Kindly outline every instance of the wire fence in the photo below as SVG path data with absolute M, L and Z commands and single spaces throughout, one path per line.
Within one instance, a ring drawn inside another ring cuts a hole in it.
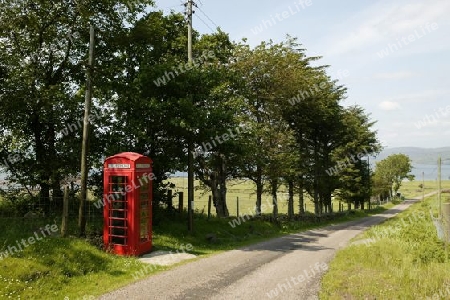
M 432 210 L 430 208 L 430 215 L 433 223 L 436 229 L 438 238 L 443 241 L 447 243 L 450 243 L 450 203 L 443 203 L 442 207 L 438 216 L 439 217 L 435 217 Z
M 442 211 L 441 215 L 437 218 L 436 219 L 430 211 L 431 217 L 434 225 L 435 225 L 437 232 L 438 238 L 445 242 L 450 243 L 450 203 L 447 203 L 442 205 Z
M 23 220 L 23 222 L 32 222 L 37 218 L 42 218 L 54 220 L 61 220 L 63 211 L 63 197 L 53 197 L 47 198 L 37 197 L 24 197 L 22 196 L 3 198 L 0 202 L 0 219 L 12 219 Z M 227 207 L 230 217 L 249 215 L 254 215 L 256 210 L 256 201 L 257 197 L 254 189 L 236 187 L 227 189 Z M 164 205 L 162 199 L 153 199 L 154 211 L 158 210 L 154 205 L 160 205 L 164 208 L 172 207 L 170 208 L 181 213 L 187 211 L 188 207 L 187 194 L 187 188 L 182 185 L 169 190 L 163 191 L 164 199 Z M 193 206 L 195 213 L 207 216 L 216 216 L 216 211 L 210 192 L 196 188 Z M 85 216 L 88 223 L 101 223 L 103 219 L 103 205 L 99 206 L 99 199 L 91 199 L 85 203 Z M 78 220 L 80 204 L 78 194 L 74 192 L 70 194 L 68 204 L 68 215 L 71 220 Z M 288 193 L 284 191 L 280 191 L 277 195 L 278 214 L 288 214 Z M 273 200 L 271 195 L 266 193 L 262 195 L 261 213 L 266 214 L 271 214 L 273 207 Z M 309 197 L 305 194 L 303 206 L 303 211 L 313 213 L 315 209 L 314 204 Z M 347 210 L 347 205 L 334 199 L 332 202 L 332 211 L 337 212 Z M 300 214 L 299 199 L 299 194 L 294 194 L 294 214 Z
M 40 197 L 26 198 L 22 198 L 18 197 L 17 199 L 3 199 L 0 209 L 0 218 L 5 219 L 18 219 L 31 220 L 37 218 L 53 218 L 62 216 L 63 208 L 63 197 L 58 197 L 44 198 Z M 88 220 L 92 220 L 102 218 L 103 211 L 94 205 L 94 201 L 87 201 L 85 205 L 85 215 Z M 79 207 L 80 203 L 78 197 L 69 197 L 68 206 L 68 217 L 78 217 L 79 213 Z

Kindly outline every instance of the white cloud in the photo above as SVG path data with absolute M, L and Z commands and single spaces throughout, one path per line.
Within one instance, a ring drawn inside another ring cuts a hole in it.
M 414 129 L 416 130 L 412 130 L 409 132 L 405 132 L 405 136 L 408 137 L 434 137 L 438 138 L 440 136 L 434 131 L 428 131 L 422 130 L 424 131 L 418 130 L 415 127 Z
M 397 6 L 397 7 L 391 14 L 388 19 L 389 23 L 385 25 L 389 32 L 396 35 L 407 34 L 427 24 L 427 23 L 438 22 L 442 19 L 446 20 L 448 15 L 450 12 L 450 2 L 446 0 L 437 0 L 433 1 L 418 1 Z
M 373 78 L 375 79 L 390 80 L 398 80 L 411 78 L 417 76 L 417 73 L 404 71 L 399 71 L 401 72 L 385 73 L 380 73 L 374 74 Z
M 396 110 L 401 108 L 400 104 L 396 102 L 386 101 L 384 101 L 379 104 L 379 107 L 381 110 L 390 111 Z
M 419 92 L 403 94 L 399 94 L 395 96 L 387 98 L 386 101 L 391 102 L 397 102 L 420 103 L 426 103 L 428 107 L 434 102 L 449 96 L 450 94 L 450 90 L 438 89 L 431 90 L 424 90 Z M 437 108 L 439 108 L 438 104 L 436 104 Z
M 333 55 L 348 54 L 356 50 L 368 49 L 377 45 L 386 46 L 383 44 L 395 43 L 398 39 L 413 34 L 416 30 L 421 31 L 427 24 L 434 23 L 439 23 L 439 28 L 448 22 L 448 16 L 450 13 L 450 1 L 446 0 L 425 1 L 421 0 L 406 0 L 393 3 L 389 0 L 384 0 L 371 5 L 367 9 L 360 11 L 352 18 L 348 19 L 346 23 L 332 31 L 328 39 L 328 44 L 332 45 L 326 55 Z M 350 28 L 354 29 L 350 32 L 346 31 Z
M 410 129 L 412 125 L 411 126 L 411 122 L 392 122 L 391 124 L 390 122 L 390 127 L 398 129 Z

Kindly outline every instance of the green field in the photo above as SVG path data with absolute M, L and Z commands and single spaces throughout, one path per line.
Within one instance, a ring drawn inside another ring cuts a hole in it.
M 253 215 L 256 201 L 256 187 L 252 181 L 248 180 L 233 180 L 228 183 L 227 188 L 227 205 L 229 210 L 230 216 L 237 216 L 237 199 L 239 199 L 239 214 L 241 215 L 246 214 Z M 195 188 L 195 195 L 194 208 L 197 212 L 207 214 L 208 204 L 208 198 L 211 193 L 200 186 L 200 183 L 197 179 L 194 184 Z M 184 194 L 184 208 L 187 208 L 187 178 L 183 177 L 175 177 L 166 181 L 175 184 L 174 193 L 183 192 Z M 278 209 L 280 214 L 287 214 L 288 208 L 288 195 L 286 187 L 281 186 L 277 194 L 278 200 Z M 271 207 L 272 203 L 272 196 L 265 192 L 262 197 L 262 203 L 265 204 L 265 210 L 263 209 L 262 213 L 272 213 Z M 310 212 L 314 212 L 314 205 L 309 196 L 305 193 L 304 197 L 304 202 L 306 206 L 306 211 Z M 294 213 L 299 213 L 298 200 L 298 192 L 294 196 Z M 339 201 L 333 201 L 333 210 L 338 211 L 339 205 Z M 176 196 L 173 201 L 175 207 L 178 207 L 178 197 Z M 214 206 L 211 210 L 211 214 L 215 215 Z
M 253 213 L 256 200 L 256 188 L 253 182 L 248 180 L 233 180 L 228 183 L 227 190 L 227 205 L 231 216 L 236 216 L 237 212 L 237 200 L 239 197 L 239 211 L 240 215 Z M 211 193 L 207 190 L 201 187 L 200 183 L 197 179 L 194 184 L 195 188 L 195 195 L 194 208 L 197 212 L 206 214 L 208 207 L 208 198 Z M 423 182 L 419 181 L 404 181 L 399 191 L 407 198 L 416 197 L 422 195 L 422 189 L 418 186 Z M 183 205 L 187 209 L 187 177 L 173 177 L 166 181 L 174 184 L 173 193 L 184 192 L 184 198 Z M 288 196 L 286 187 L 281 186 L 278 193 L 279 212 L 287 214 L 288 207 L 287 200 Z M 437 181 L 425 181 L 424 194 L 437 190 Z M 264 193 L 262 198 L 266 209 L 263 213 L 271 213 L 270 207 L 272 199 L 268 193 Z M 306 211 L 310 212 L 314 212 L 314 206 L 309 196 L 305 192 L 305 197 Z M 294 212 L 299 213 L 298 200 L 298 193 L 294 194 Z M 442 181 L 442 189 L 450 189 L 450 180 Z M 339 206 L 339 201 L 333 201 L 334 210 L 337 211 Z M 176 195 L 173 201 L 175 207 L 178 207 L 178 198 Z M 211 210 L 212 215 L 215 215 L 214 206 Z
M 416 181 L 407 181 L 403 182 L 399 192 L 401 192 L 403 196 L 407 197 L 405 198 L 410 198 L 423 195 L 422 194 L 422 189 L 418 186 L 423 183 L 420 181 L 414 180 Z M 425 187 L 424 192 L 426 194 L 437 190 L 438 188 L 438 184 L 436 180 L 432 181 L 425 181 L 424 184 Z M 450 180 L 443 180 L 441 183 L 442 189 L 449 189 L 450 191 Z

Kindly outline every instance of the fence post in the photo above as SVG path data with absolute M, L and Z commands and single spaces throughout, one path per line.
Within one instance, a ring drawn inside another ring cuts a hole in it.
M 61 235 L 62 237 L 66 237 L 67 233 L 68 215 L 69 197 L 69 191 L 68 186 L 65 186 L 64 190 L 63 203 L 63 211 L 62 218 L 61 231 Z
M 443 205 L 442 203 L 443 224 L 446 241 L 446 243 L 449 243 L 450 241 L 450 203 L 444 203 Z
M 179 192 L 179 201 L 178 208 L 180 215 L 183 211 L 183 192 Z
M 238 196 L 236 201 L 237 207 L 237 217 L 239 217 L 239 198 Z
M 211 213 L 212 197 L 213 196 L 209 195 L 208 202 L 208 219 L 210 219 Z

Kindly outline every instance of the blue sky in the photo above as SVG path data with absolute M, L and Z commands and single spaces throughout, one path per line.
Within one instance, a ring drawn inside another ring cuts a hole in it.
M 319 64 L 330 65 L 329 74 L 349 89 L 344 105 L 359 104 L 377 121 L 375 128 L 382 143 L 387 148 L 406 146 L 431 148 L 450 146 L 450 61 L 450 0 L 383 0 L 379 1 L 357 0 L 334 1 L 330 0 L 282 0 L 238 1 L 198 0 L 193 22 L 195 29 L 202 33 L 212 33 L 217 25 L 230 35 L 231 39 L 237 41 L 247 37 L 249 45 L 257 45 L 262 41 L 271 39 L 276 42 L 283 40 L 287 34 L 298 38 L 309 56 L 323 56 Z M 183 0 L 156 0 L 157 7 L 168 13 L 171 9 L 177 12 L 184 11 Z

